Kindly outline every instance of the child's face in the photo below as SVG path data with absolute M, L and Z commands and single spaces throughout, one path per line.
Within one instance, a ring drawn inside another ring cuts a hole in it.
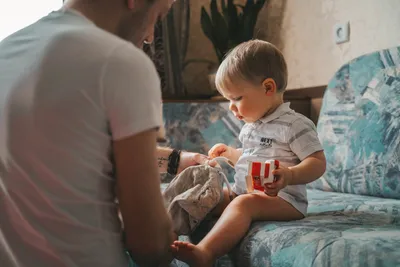
M 258 86 L 251 85 L 247 83 L 243 83 L 239 84 L 235 83 L 230 85 L 229 88 L 223 89 L 220 90 L 221 94 L 230 101 L 230 109 L 239 120 L 243 120 L 247 123 L 251 123 L 257 121 L 272 110 L 273 110 L 280 104 L 276 92 L 270 93 L 266 91 L 264 86 L 261 84 Z

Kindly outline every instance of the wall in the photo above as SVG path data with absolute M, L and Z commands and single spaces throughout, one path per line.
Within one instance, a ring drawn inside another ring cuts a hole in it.
M 258 38 L 269 40 L 282 50 L 288 63 L 289 71 L 289 80 L 288 89 L 317 86 L 326 84 L 338 68 L 347 61 L 360 55 L 380 49 L 400 45 L 400 0 L 270 0 L 270 5 L 261 11 L 256 31 Z M 189 44 L 188 58 L 203 58 L 217 62 L 211 43 L 201 32 L 200 21 L 200 12 L 201 6 L 209 4 L 209 0 L 191 1 L 191 28 Z M 206 64 L 197 63 L 188 66 L 184 73 L 185 84 L 190 91 L 205 91 L 209 90 L 206 76 L 209 71 Z M 338 22 L 350 21 L 350 42 L 338 45 L 333 42 L 333 25 Z
M 3 0 L 5 1 L 0 1 L 2 7 L 0 10 L 0 41 L 1 41 L 8 36 L 13 33 L 31 24 L 52 11 L 60 9 L 62 5 L 62 0 L 51 0 L 29 1 L 7 1 Z M 21 4 L 23 4 L 23 8 L 21 8 Z
M 204 6 L 208 12 L 210 0 L 198 0 L 196 1 L 191 1 L 191 20 L 187 58 L 187 60 L 196 59 L 206 59 L 204 60 L 215 62 L 215 64 L 201 63 L 194 63 L 188 65 L 183 74 L 184 82 L 189 92 L 209 93 L 211 89 L 207 75 L 217 67 L 217 59 L 212 44 L 207 37 L 203 34 L 200 23 L 200 17 L 201 7 Z M 271 38 L 278 41 L 280 37 L 276 29 L 278 27 L 272 28 L 265 27 L 267 22 L 264 18 L 268 17 L 277 27 L 282 19 L 282 6 L 285 1 L 277 0 L 271 0 L 271 8 L 264 7 L 260 12 L 259 18 L 255 31 L 257 38 L 266 39 L 271 40 Z M 234 2 L 243 4 L 247 0 L 238 0 Z
M 394 46 L 400 45 L 400 0 L 308 0 L 304 1 L 287 0 L 286 8 L 281 30 L 282 48 L 284 54 L 287 59 L 290 73 L 289 88 L 316 86 L 326 84 L 338 68 L 349 60 L 366 53 Z M 333 42 L 333 25 L 338 22 L 350 21 L 350 42 L 338 45 Z
M 210 0 L 199 0 L 190 2 L 191 14 L 189 38 L 188 48 L 186 60 L 197 59 L 204 59 L 217 62 L 217 58 L 214 51 L 211 43 L 202 32 L 200 22 L 200 17 L 201 7 L 204 6 L 208 8 Z M 211 89 L 208 83 L 207 75 L 210 71 L 209 64 L 203 63 L 194 63 L 187 66 L 183 74 L 184 83 L 188 91 L 188 92 L 205 93 L 209 92 Z

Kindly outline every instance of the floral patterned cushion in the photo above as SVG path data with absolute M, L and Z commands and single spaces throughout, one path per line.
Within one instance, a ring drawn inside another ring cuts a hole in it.
M 304 220 L 288 222 L 259 222 L 253 223 L 247 235 L 231 253 L 219 259 L 214 266 L 221 267 L 263 267 L 268 266 L 317 267 L 340 266 L 363 267 L 367 266 L 374 267 L 389 267 L 400 266 L 400 205 L 400 200 L 315 190 L 307 190 L 310 199 L 308 216 Z M 175 260 L 170 267 L 188 267 L 183 263 Z M 212 227 L 214 222 L 210 222 L 208 228 Z
M 345 65 L 337 72 L 329 84 L 324 97 L 318 124 L 318 132 L 327 156 L 327 170 L 323 178 L 309 185 L 309 187 L 329 191 L 342 192 L 400 199 L 400 63 L 400 47 L 376 52 L 356 58 Z

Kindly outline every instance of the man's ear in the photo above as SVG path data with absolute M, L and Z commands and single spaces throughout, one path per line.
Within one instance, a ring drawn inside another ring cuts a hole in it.
M 270 96 L 276 93 L 277 91 L 277 87 L 275 82 L 272 78 L 268 78 L 264 80 L 262 84 L 264 88 L 266 95 Z
M 127 5 L 130 10 L 134 9 L 135 5 L 135 0 L 127 0 Z

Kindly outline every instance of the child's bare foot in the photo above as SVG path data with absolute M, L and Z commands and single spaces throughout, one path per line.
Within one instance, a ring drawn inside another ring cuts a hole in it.
M 186 262 L 191 267 L 212 267 L 213 263 L 210 253 L 205 250 L 201 249 L 200 247 L 190 243 L 189 242 L 175 241 L 172 245 L 171 247 L 174 252 L 173 252 L 175 257 L 179 260 Z

